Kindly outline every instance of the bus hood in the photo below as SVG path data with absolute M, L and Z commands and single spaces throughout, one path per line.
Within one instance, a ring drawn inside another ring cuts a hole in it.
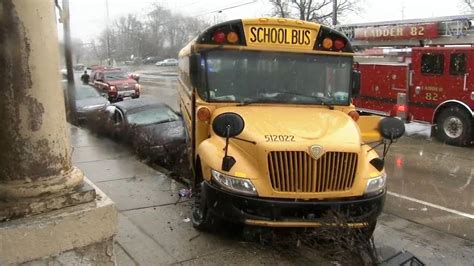
M 217 109 L 214 113 L 215 116 L 222 113 L 231 112 L 239 114 L 243 119 L 245 123 L 245 127 L 242 133 L 238 137 L 259 143 L 266 142 L 306 142 L 317 143 L 340 144 L 355 144 L 359 145 L 361 141 L 359 129 L 354 121 L 346 113 L 336 110 L 331 110 L 324 107 L 295 107 L 283 106 L 279 107 L 273 106 L 231 106 Z

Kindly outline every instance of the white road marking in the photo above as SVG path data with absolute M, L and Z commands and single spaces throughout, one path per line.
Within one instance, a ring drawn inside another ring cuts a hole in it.
M 474 219 L 474 215 L 472 214 L 466 213 L 452 209 L 448 208 L 438 205 L 428 202 L 420 200 L 403 195 L 394 192 L 388 191 L 387 194 L 400 198 L 414 202 L 428 206 L 434 208 L 448 212 L 471 219 Z

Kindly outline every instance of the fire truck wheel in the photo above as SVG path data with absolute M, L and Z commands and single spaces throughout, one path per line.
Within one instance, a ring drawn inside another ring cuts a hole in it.
M 457 106 L 450 106 L 441 112 L 437 119 L 436 135 L 439 140 L 448 144 L 459 146 L 465 146 L 469 144 L 471 140 L 473 124 L 472 126 L 472 118 L 463 110 Z

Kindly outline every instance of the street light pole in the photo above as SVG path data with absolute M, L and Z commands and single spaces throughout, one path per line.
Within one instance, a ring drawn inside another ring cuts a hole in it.
M 111 64 L 110 55 L 110 42 L 109 25 L 109 5 L 108 0 L 105 0 L 106 6 L 106 41 L 107 59 L 107 63 L 110 67 Z
M 64 40 L 64 51 L 65 61 L 67 73 L 67 102 L 68 114 L 69 122 L 74 123 L 76 122 L 76 112 L 75 89 L 74 78 L 72 56 L 72 46 L 70 30 L 70 15 L 69 0 L 62 0 L 62 17 Z
M 333 0 L 333 5 L 332 20 L 332 25 L 335 26 L 337 25 L 337 0 Z

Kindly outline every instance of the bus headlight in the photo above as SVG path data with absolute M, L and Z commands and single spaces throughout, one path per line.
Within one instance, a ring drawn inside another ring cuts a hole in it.
M 219 184 L 224 188 L 228 190 L 243 194 L 252 195 L 257 195 L 257 192 L 252 182 L 248 179 L 235 177 L 224 174 L 214 170 L 211 170 L 212 178 Z
M 367 185 L 365 190 L 365 194 L 375 194 L 382 191 L 385 187 L 386 183 L 386 174 L 385 172 L 381 174 L 381 175 L 374 178 L 368 179 Z

